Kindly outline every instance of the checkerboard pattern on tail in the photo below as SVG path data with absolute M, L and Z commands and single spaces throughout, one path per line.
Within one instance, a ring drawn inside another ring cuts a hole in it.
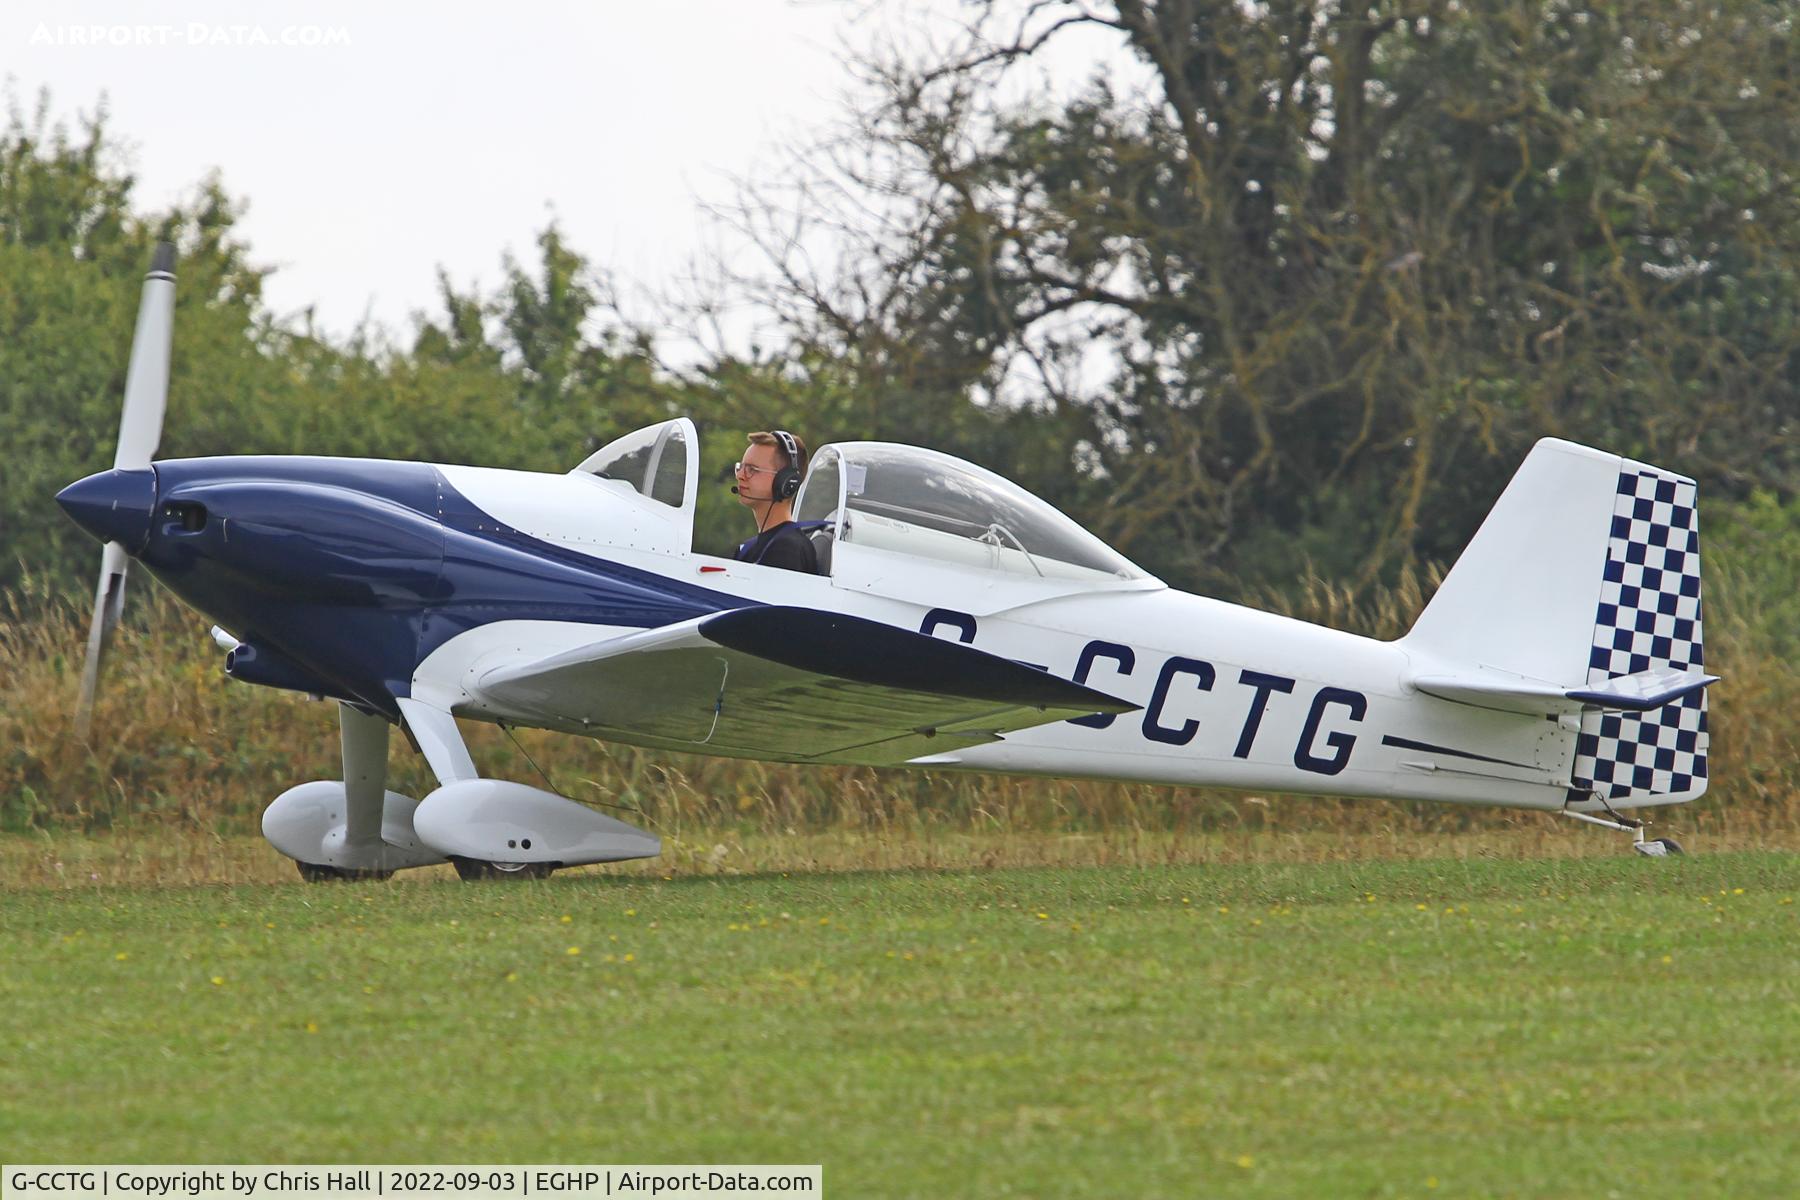
M 1703 666 L 1698 525 L 1695 482 L 1627 461 L 1620 474 L 1588 672 L 1589 685 L 1651 669 L 1691 669 Z M 1679 795 L 1704 787 L 1707 771 L 1706 696 L 1702 689 L 1652 712 L 1637 714 L 1589 712 L 1583 715 L 1573 774 L 1577 786 L 1614 802 L 1644 795 Z

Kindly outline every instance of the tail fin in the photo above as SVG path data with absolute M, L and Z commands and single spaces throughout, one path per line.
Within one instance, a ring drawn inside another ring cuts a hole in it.
M 1433 677 L 1451 685 L 1442 694 L 1464 700 L 1483 690 L 1509 699 L 1493 707 L 1526 708 L 1553 694 L 1603 706 L 1582 709 L 1572 769 L 1573 801 L 1597 797 L 1619 807 L 1670 803 L 1697 798 L 1706 790 L 1708 744 L 1702 634 L 1696 485 L 1694 481 L 1644 464 L 1554 439 L 1537 443 L 1402 645 L 1414 659 L 1420 687 L 1430 692 Z M 1634 688 L 1606 683 L 1629 676 L 1666 701 L 1642 711 L 1606 699 Z M 1535 711 L 1554 712 L 1572 705 L 1544 704 Z

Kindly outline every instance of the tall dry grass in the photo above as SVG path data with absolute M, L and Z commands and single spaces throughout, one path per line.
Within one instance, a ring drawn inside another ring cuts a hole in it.
M 1709 690 L 1710 784 L 1707 797 L 1669 817 L 1704 826 L 1734 825 L 1749 836 L 1800 835 L 1800 665 L 1790 652 L 1800 631 L 1789 628 L 1787 612 L 1772 593 L 1792 589 L 1797 581 L 1783 575 L 1767 541 L 1726 509 L 1719 548 L 1707 558 L 1705 569 L 1704 628 L 1707 669 L 1723 679 Z M 1287 591 L 1266 590 L 1252 596 L 1257 607 L 1387 640 L 1405 634 L 1443 578 L 1441 568 L 1425 572 L 1405 571 L 1392 587 L 1377 587 L 1360 594 L 1343 585 L 1309 575 Z
M 81 605 L 37 588 L 0 597 L 0 831 L 187 831 L 221 838 L 252 834 L 267 801 L 292 784 L 339 774 L 335 706 L 228 680 L 202 619 L 161 590 L 140 583 L 110 657 L 90 743 L 73 737 L 72 722 L 87 616 Z M 1543 816 L 1436 805 L 1250 795 L 1199 789 L 852 768 L 819 768 L 673 755 L 524 730 L 513 740 L 494 726 L 467 724 L 470 748 L 482 773 L 536 782 L 535 758 L 559 790 L 586 802 L 611 806 L 676 843 L 710 846 L 723 837 L 765 838 L 820 833 L 923 840 L 948 834 L 1075 835 L 1256 833 L 1374 838 L 1542 828 Z M 1753 582 L 1708 563 L 1708 663 L 1727 680 L 1713 691 L 1713 788 L 1702 802 L 1663 817 L 1663 829 L 1721 830 L 1789 845 L 1800 841 L 1800 670 L 1764 648 L 1770 639 L 1749 598 Z M 1438 580 L 1409 574 L 1392 587 L 1357 594 L 1320 578 L 1303 579 L 1292 590 L 1252 595 L 1252 603 L 1297 617 L 1384 638 L 1405 632 Z M 435 786 L 422 759 L 397 735 L 390 756 L 390 787 L 417 797 Z

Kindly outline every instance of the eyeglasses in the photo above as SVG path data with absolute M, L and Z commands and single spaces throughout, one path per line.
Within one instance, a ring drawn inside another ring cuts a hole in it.
M 762 467 L 740 461 L 733 464 L 733 471 L 736 476 L 753 476 L 757 473 L 764 473 L 773 474 L 778 473 L 778 469 Z

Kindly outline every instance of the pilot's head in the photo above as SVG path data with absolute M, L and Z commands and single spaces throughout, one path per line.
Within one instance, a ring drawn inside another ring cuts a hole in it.
M 762 504 L 781 504 L 790 502 L 799 489 L 807 462 L 806 445 L 800 438 L 785 430 L 755 432 L 748 435 L 749 444 L 737 469 L 736 483 L 739 502 L 751 508 Z

